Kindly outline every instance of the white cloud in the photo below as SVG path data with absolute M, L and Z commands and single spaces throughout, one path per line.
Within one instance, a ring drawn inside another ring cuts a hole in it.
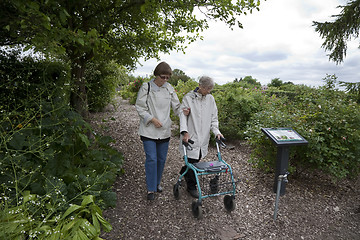
M 181 69 L 189 76 L 196 79 L 202 75 L 209 75 L 219 84 L 233 81 L 234 79 L 250 75 L 257 79 L 263 84 L 267 84 L 274 78 L 279 78 L 285 82 L 291 81 L 297 84 L 305 84 L 311 86 L 323 85 L 323 78 L 328 74 L 336 74 L 340 80 L 354 82 L 360 80 L 360 71 L 358 71 L 360 60 L 360 51 L 357 47 L 359 40 L 350 42 L 344 63 L 338 65 L 328 60 L 327 52 L 320 47 L 323 41 L 312 25 L 314 21 L 330 21 L 332 16 L 340 12 L 337 6 L 346 4 L 346 0 L 269 0 L 261 3 L 260 10 L 239 18 L 243 24 L 244 29 L 235 28 L 232 32 L 223 22 L 210 22 L 210 28 L 203 32 L 204 40 L 196 42 L 188 46 L 185 54 L 173 52 L 169 55 L 161 55 L 161 60 L 166 61 L 174 68 Z M 158 61 L 154 59 L 142 63 L 144 67 L 139 67 L 133 75 L 145 76 L 151 74 Z

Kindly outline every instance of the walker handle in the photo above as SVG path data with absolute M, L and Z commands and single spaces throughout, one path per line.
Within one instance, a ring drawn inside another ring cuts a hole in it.
M 194 144 L 194 141 L 190 139 L 188 139 L 188 142 L 182 141 L 182 144 L 187 147 L 188 146 L 190 145 L 188 144 Z
M 186 149 L 190 150 L 194 149 L 190 146 L 190 144 L 194 144 L 194 141 L 190 139 L 188 139 L 188 142 L 182 141 L 182 143 L 186 148 Z
M 226 147 L 226 144 L 223 142 L 227 140 L 223 137 L 221 135 L 219 140 L 216 136 L 215 139 L 215 141 L 221 146 L 224 148 Z

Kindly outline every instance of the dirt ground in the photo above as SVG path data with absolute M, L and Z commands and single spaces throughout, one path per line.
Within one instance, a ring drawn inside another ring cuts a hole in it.
M 194 199 L 188 195 L 184 186 L 180 190 L 181 199 L 175 200 L 173 193 L 173 187 L 179 176 L 179 171 L 183 163 L 178 150 L 179 138 L 175 136 L 171 138 L 167 161 L 163 176 L 162 185 L 165 190 L 161 193 L 157 193 L 154 201 L 146 201 L 146 190 L 144 164 L 145 158 L 141 141 L 137 133 L 139 119 L 134 106 L 130 105 L 126 100 L 118 99 L 118 106 L 108 108 L 105 112 L 92 114 L 92 123 L 98 130 L 113 137 L 116 141 L 114 147 L 124 154 L 124 166 L 125 174 L 119 176 L 113 187 L 118 196 L 116 208 L 104 210 L 104 216 L 113 225 L 113 230 L 108 233 L 103 233 L 101 237 L 108 240 L 123 239 L 235 239 L 345 239 L 360 239 L 360 178 L 351 181 L 347 180 L 334 184 L 325 177 L 315 173 L 304 173 L 299 176 L 289 176 L 286 188 L 286 194 L 280 197 L 276 221 L 273 219 L 276 195 L 273 191 L 274 178 L 273 174 L 267 174 L 253 168 L 248 162 L 251 150 L 245 142 L 227 143 L 229 147 L 221 151 L 223 159 L 231 165 L 237 183 L 236 187 L 235 210 L 229 213 L 224 209 L 223 196 L 212 197 L 204 199 L 202 206 L 203 218 L 199 220 L 193 217 L 191 209 L 191 204 Z M 216 149 L 212 146 L 209 153 L 204 161 L 211 161 L 216 160 Z

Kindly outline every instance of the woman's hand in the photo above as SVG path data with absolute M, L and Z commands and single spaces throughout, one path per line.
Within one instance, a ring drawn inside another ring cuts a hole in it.
M 183 141 L 187 143 L 190 138 L 190 136 L 188 132 L 185 132 L 183 135 Z
M 221 134 L 219 134 L 215 137 L 220 140 L 222 140 L 220 139 L 225 137 Z
M 185 116 L 188 116 L 190 114 L 190 110 L 191 110 L 188 106 L 187 108 L 183 108 L 183 112 Z
M 154 125 L 156 128 L 161 128 L 162 127 L 162 123 L 156 118 L 152 118 L 151 121 Z

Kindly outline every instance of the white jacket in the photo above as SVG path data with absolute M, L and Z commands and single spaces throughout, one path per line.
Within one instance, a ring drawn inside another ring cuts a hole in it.
M 210 93 L 205 96 L 195 91 L 191 91 L 185 95 L 182 102 L 181 109 L 189 107 L 191 108 L 189 116 L 185 116 L 183 112 L 180 112 L 180 132 L 185 131 L 189 133 L 190 139 L 194 141 L 193 148 L 190 152 L 188 149 L 187 154 L 188 158 L 198 159 L 200 151 L 201 151 L 202 158 L 206 156 L 208 152 L 208 146 L 210 138 L 210 130 L 216 135 L 220 134 L 219 128 L 218 117 L 218 112 L 216 104 L 214 97 Z M 182 137 L 181 135 L 180 144 L 180 151 L 183 157 L 184 154 L 182 144 Z
M 154 82 L 153 78 L 150 82 L 150 90 L 148 91 L 149 84 L 147 82 L 142 84 L 141 88 L 139 90 L 135 106 L 140 117 L 139 132 L 138 130 L 139 135 L 152 139 L 165 139 L 171 137 L 171 128 L 172 122 L 170 118 L 170 107 L 172 107 L 176 115 L 179 115 L 180 103 L 176 93 L 174 89 L 170 84 L 166 82 L 159 88 Z M 151 119 L 155 117 L 161 122 L 162 126 L 161 128 L 157 128 L 151 123 Z

